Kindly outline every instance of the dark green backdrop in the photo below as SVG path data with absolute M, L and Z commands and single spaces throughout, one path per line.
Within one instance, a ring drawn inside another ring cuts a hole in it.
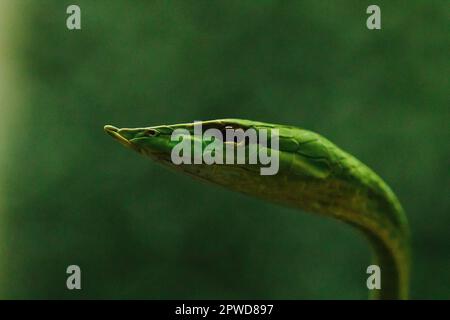
M 412 227 L 414 256 L 412 298 L 449 298 L 450 241 L 449 162 L 449 38 L 448 1 L 376 1 L 382 11 L 382 31 L 369 31 L 366 27 L 366 7 L 374 1 L 68 1 L 17 1 L 21 29 L 16 51 L 21 73 L 21 105 L 17 107 L 17 121 L 10 136 L 3 175 L 6 201 L 2 219 L 0 292 L 2 298 L 333 298 L 366 298 L 366 268 L 370 263 L 370 252 L 364 239 L 350 227 L 338 222 L 288 209 L 200 183 L 168 171 L 121 147 L 102 131 L 103 124 L 132 127 L 232 117 L 296 125 L 319 132 L 372 167 L 392 186 L 405 208 Z M 82 9 L 82 31 L 66 30 L 66 7 L 75 2 Z M 82 271 L 82 291 L 68 291 L 65 286 L 67 265 L 78 264 Z

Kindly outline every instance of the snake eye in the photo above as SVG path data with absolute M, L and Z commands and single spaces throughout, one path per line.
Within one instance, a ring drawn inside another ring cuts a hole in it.
M 145 135 L 148 136 L 155 136 L 157 135 L 157 131 L 153 129 L 148 129 L 147 131 L 146 129 Z

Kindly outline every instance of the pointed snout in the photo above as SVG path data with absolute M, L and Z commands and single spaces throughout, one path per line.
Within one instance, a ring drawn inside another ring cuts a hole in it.
M 123 145 L 127 147 L 132 147 L 132 143 L 120 133 L 120 129 L 117 128 L 117 127 L 110 125 L 105 125 L 104 127 L 104 131 L 115 139 Z
M 119 130 L 118 128 L 111 125 L 105 125 L 104 128 L 105 132 L 107 132 L 109 134 L 114 132 L 118 132 Z

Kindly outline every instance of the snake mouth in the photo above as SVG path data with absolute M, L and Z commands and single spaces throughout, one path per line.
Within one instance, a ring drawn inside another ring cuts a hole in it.
M 127 139 L 120 134 L 120 129 L 117 128 L 111 125 L 105 125 L 104 128 L 105 132 L 111 136 L 118 141 L 118 142 L 127 147 L 133 147 L 133 144 Z

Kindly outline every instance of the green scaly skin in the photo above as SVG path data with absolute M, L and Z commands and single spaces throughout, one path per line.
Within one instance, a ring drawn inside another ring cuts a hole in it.
M 124 145 L 164 165 L 183 172 L 201 180 L 220 185 L 233 190 L 306 211 L 334 217 L 358 228 L 369 239 L 374 251 L 374 264 L 379 265 L 381 269 L 381 290 L 371 290 L 370 297 L 374 299 L 408 299 L 410 257 L 409 228 L 405 214 L 396 196 L 385 182 L 367 166 L 323 137 L 313 132 L 296 127 L 236 119 L 223 119 L 200 122 L 204 129 L 215 128 L 223 131 L 226 127 L 248 129 L 279 129 L 279 172 L 274 175 L 260 175 L 260 165 L 188 164 L 174 165 L 171 160 L 171 150 L 179 141 L 171 141 L 171 134 L 176 129 L 187 129 L 191 135 L 184 137 L 193 141 L 201 138 L 194 136 L 194 123 L 179 124 L 129 129 L 120 129 L 107 125 L 104 130 Z M 205 147 L 211 141 L 201 141 Z

